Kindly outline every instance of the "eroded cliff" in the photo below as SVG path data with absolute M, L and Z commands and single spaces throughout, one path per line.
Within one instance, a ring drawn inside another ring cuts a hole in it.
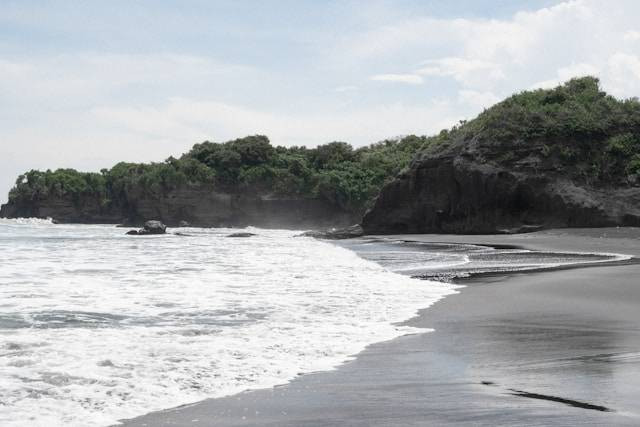
M 444 134 L 441 142 L 429 147 L 414 158 L 409 167 L 383 188 L 372 208 L 364 216 L 362 224 L 366 233 L 493 233 L 525 231 L 553 227 L 640 226 L 640 105 L 636 99 L 619 101 L 599 90 L 597 78 L 583 78 L 573 80 L 555 89 L 524 92 L 513 96 L 484 112 L 476 119 L 466 122 Z
M 190 187 L 184 186 L 168 192 L 160 197 L 142 196 L 135 198 L 127 198 L 117 203 L 104 204 L 92 197 L 77 198 L 71 197 L 49 197 L 26 201 L 22 199 L 3 205 L 0 211 L 0 217 L 50 217 L 61 223 L 122 223 L 130 225 L 140 225 L 146 220 L 151 218 L 160 220 L 170 226 L 177 226 L 180 222 L 185 221 L 194 226 L 224 227 L 253 225 L 258 227 L 285 228 L 316 228 L 348 225 L 359 220 L 357 216 L 321 199 L 287 198 L 253 194 L 247 195 L 219 192 L 207 187 Z
M 640 188 L 636 186 L 591 185 L 569 178 L 534 154 L 506 165 L 487 160 L 473 148 L 473 144 L 466 144 L 416 159 L 409 168 L 383 188 L 372 209 L 365 214 L 362 224 L 367 234 L 412 233 L 459 233 L 470 234 L 514 232 L 556 227 L 592 227 L 624 225 L 640 225 Z

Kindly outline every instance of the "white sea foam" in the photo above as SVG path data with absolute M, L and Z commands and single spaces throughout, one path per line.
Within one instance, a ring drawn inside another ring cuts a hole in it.
M 550 251 L 537 251 L 516 248 L 498 249 L 489 246 L 468 244 L 422 242 L 381 238 L 372 239 L 364 238 L 339 242 L 340 244 L 356 251 L 364 258 L 380 264 L 394 272 L 415 277 L 434 278 L 441 280 L 451 280 L 455 278 L 462 278 L 477 274 L 503 272 L 519 272 L 535 270 L 561 268 L 589 264 L 627 261 L 634 257 L 624 254 L 608 253 Z
M 49 225 L 53 224 L 53 218 L 45 218 L 47 219 L 41 218 L 30 217 L 28 218 L 15 218 L 11 219 L 5 218 L 0 218 L 0 225 L 12 226 L 13 225 Z
M 171 235 L 144 237 L 123 236 L 125 230 L 107 226 L 54 225 L 46 221 L 0 219 L 0 426 L 72 426 L 109 425 L 120 419 L 208 398 L 285 383 L 300 373 L 331 369 L 373 343 L 416 331 L 409 327 L 396 325 L 455 290 L 453 285 L 413 279 L 393 273 L 342 248 L 285 231 L 250 230 L 259 235 L 248 239 L 223 237 L 233 230 L 182 229 L 189 237 Z

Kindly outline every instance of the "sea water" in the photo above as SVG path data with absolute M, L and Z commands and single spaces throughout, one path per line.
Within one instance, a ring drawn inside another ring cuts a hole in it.
M 364 349 L 369 344 L 417 331 L 398 324 L 455 290 L 452 284 L 416 279 L 393 272 L 393 265 L 366 260 L 347 248 L 305 237 L 291 231 L 249 229 L 257 235 L 249 238 L 226 238 L 234 229 L 179 229 L 185 235 L 125 236 L 123 229 L 105 225 L 53 225 L 49 220 L 0 220 L 0 426 L 103 426 L 148 412 L 250 389 L 280 385 L 303 373 L 332 369 Z M 443 255 L 432 264 L 440 268 L 456 265 L 465 260 Z
M 391 237 L 365 237 L 340 241 L 339 244 L 356 252 L 362 257 L 382 265 L 394 272 L 418 278 L 451 282 L 456 279 L 461 279 L 483 274 L 505 274 L 529 271 L 590 265 L 606 262 L 618 262 L 627 261 L 633 257 L 624 254 L 579 252 L 539 251 L 507 246 L 497 247 L 475 244 L 409 241 Z

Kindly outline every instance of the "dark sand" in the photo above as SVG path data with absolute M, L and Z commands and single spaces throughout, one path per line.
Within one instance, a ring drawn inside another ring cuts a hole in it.
M 333 371 L 301 376 L 287 385 L 273 389 L 252 391 L 224 398 L 207 400 L 187 407 L 153 413 L 125 422 L 127 426 L 409 426 L 442 425 L 640 425 L 640 265 L 632 264 L 474 278 L 463 283 L 467 285 L 459 294 L 446 297 L 407 323 L 416 326 L 434 328 L 435 332 L 407 336 L 370 346 L 354 360 Z M 517 245 L 532 249 L 592 252 L 616 252 L 640 256 L 640 229 L 557 230 L 515 236 L 468 236 L 420 235 L 402 236 L 409 240 Z

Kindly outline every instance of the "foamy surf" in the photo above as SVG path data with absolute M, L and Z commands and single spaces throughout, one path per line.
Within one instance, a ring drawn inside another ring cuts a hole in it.
M 309 238 L 295 237 L 291 231 L 251 230 L 259 235 L 248 239 L 225 239 L 230 230 L 185 229 L 190 236 L 124 237 L 123 230 L 108 226 L 53 225 L 48 221 L 0 220 L 0 301 L 0 396 L 0 424 L 4 426 L 70 426 L 105 425 L 152 411 L 256 388 L 265 388 L 285 383 L 302 373 L 332 369 L 372 344 L 417 331 L 413 328 L 397 325 L 455 290 L 454 285 L 413 279 L 392 272 L 345 249 Z
M 30 217 L 28 218 L 16 218 L 14 219 L 0 218 L 0 225 L 10 226 L 15 225 L 53 225 L 53 218 L 40 218 Z
M 375 262 L 394 272 L 413 277 L 449 281 L 474 275 L 490 273 L 509 273 L 561 268 L 591 264 L 630 261 L 633 257 L 625 254 L 611 253 L 544 251 L 536 251 L 519 248 L 500 249 L 485 245 L 410 241 L 379 237 L 375 238 L 365 238 L 342 241 L 340 245 L 354 250 L 364 258 Z

